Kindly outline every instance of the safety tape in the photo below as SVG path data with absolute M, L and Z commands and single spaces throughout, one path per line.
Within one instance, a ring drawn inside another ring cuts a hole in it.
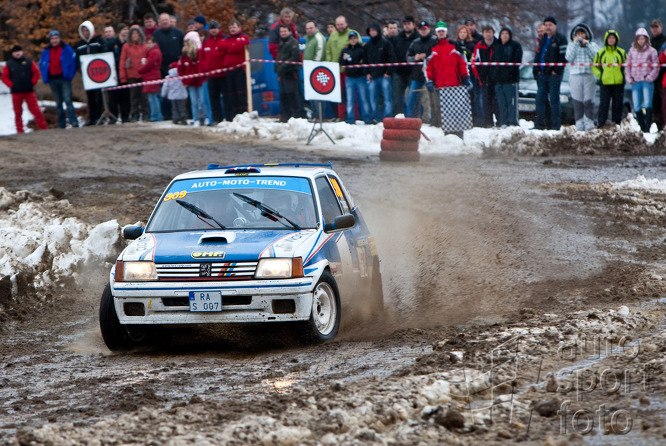
M 116 90 L 139 87 L 149 85 L 155 85 L 178 80 L 199 78 L 200 77 L 207 77 L 213 75 L 235 70 L 245 66 L 247 62 L 243 62 L 234 66 L 214 70 L 206 72 L 167 78 L 141 82 L 130 84 L 118 85 L 120 86 L 106 88 L 103 90 Z
M 282 61 L 259 59 L 249 59 L 248 61 L 236 65 L 232 67 L 218 69 L 206 72 L 167 78 L 130 84 L 118 85 L 120 86 L 106 88 L 103 90 L 116 90 L 139 87 L 149 85 L 156 85 L 177 80 L 192 79 L 202 77 L 206 77 L 238 69 L 244 67 L 247 62 L 252 63 L 278 63 L 296 65 L 302 65 L 302 62 L 290 61 Z M 530 63 L 494 62 L 479 62 L 473 61 L 466 64 L 476 66 L 526 66 L 549 67 L 577 66 L 622 67 L 666 67 L 666 64 L 646 63 L 623 64 L 617 63 L 538 63 L 534 62 Z M 363 64 L 345 65 L 344 68 L 366 68 L 396 66 L 414 66 L 423 65 L 423 62 L 403 62 L 399 63 L 371 64 Z

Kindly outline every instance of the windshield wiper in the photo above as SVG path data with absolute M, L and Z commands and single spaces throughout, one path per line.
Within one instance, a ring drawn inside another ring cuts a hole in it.
M 299 230 L 301 229 L 300 225 L 299 225 L 275 210 L 258 201 L 239 193 L 233 193 L 233 195 L 244 201 L 249 204 L 255 207 L 261 211 L 261 215 L 268 218 L 273 221 L 278 221 L 286 227 L 290 227 L 283 222 L 278 220 L 278 218 L 284 219 L 286 221 L 294 228 Z
M 212 225 L 204 220 L 204 218 L 210 220 L 214 222 L 222 229 L 226 229 L 226 227 L 212 216 L 203 210 L 196 206 L 188 202 L 181 199 L 174 200 L 180 205 L 192 213 L 205 223 L 212 227 Z

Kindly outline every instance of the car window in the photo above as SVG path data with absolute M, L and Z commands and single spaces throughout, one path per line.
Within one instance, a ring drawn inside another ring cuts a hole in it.
M 335 177 L 329 175 L 328 177 L 337 198 L 344 214 L 351 214 L 351 206 L 349 202 L 345 193 L 344 193 L 339 180 Z
M 276 211 L 302 228 L 316 228 L 317 221 L 311 185 L 307 178 L 279 177 L 245 177 L 233 178 L 228 177 L 182 180 L 173 183 L 161 199 L 146 228 L 147 232 L 206 230 L 220 229 L 222 225 L 228 229 L 294 229 L 293 225 L 269 211 Z
M 342 211 L 340 207 L 340 204 L 331 185 L 326 177 L 320 177 L 315 180 L 317 190 L 320 200 L 324 222 L 327 223 L 332 223 L 336 216 L 342 215 Z

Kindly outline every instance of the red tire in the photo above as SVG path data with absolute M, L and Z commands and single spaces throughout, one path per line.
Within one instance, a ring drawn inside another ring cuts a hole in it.
M 419 141 L 401 141 L 395 140 L 381 139 L 380 146 L 382 150 L 398 152 L 403 152 L 418 151 Z
M 379 155 L 380 160 L 387 161 L 418 161 L 420 158 L 420 153 L 416 151 L 381 151 Z
M 387 140 L 408 141 L 419 141 L 421 136 L 420 130 L 389 129 L 383 129 L 383 138 Z
M 416 130 L 420 130 L 423 121 L 419 118 L 383 118 L 383 124 L 385 129 L 397 129 Z

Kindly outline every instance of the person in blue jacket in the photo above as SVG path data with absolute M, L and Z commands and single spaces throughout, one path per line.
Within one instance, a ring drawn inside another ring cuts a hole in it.
M 72 127 L 78 127 L 78 121 L 76 117 L 72 99 L 72 90 L 71 81 L 76 73 L 76 55 L 72 47 L 61 40 L 60 32 L 57 30 L 52 30 L 49 34 L 49 44 L 42 53 L 40 58 L 39 65 L 41 75 L 44 83 L 49 85 L 56 105 L 56 109 L 59 128 L 66 128 L 66 119 L 65 112 L 63 108 L 63 101 L 66 105 L 67 111 L 67 116 Z

